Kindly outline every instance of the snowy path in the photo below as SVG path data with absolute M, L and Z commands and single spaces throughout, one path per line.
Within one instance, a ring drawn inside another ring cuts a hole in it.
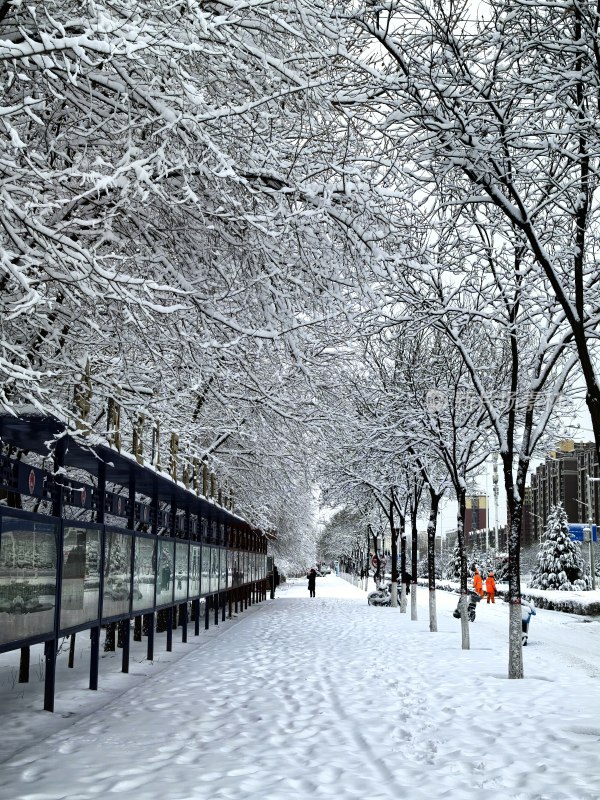
M 500 604 L 478 608 L 470 652 L 460 650 L 458 623 L 450 616 L 457 598 L 438 592 L 439 632 L 428 633 L 425 590 L 419 589 L 419 622 L 393 609 L 369 608 L 362 592 L 333 575 L 318 579 L 316 599 L 309 599 L 304 580 L 283 586 L 275 600 L 261 604 L 203 637 L 179 645 L 173 663 L 141 680 L 123 675 L 118 694 L 107 692 L 105 707 L 89 715 L 83 707 L 68 719 L 53 718 L 62 728 L 43 738 L 44 712 L 34 712 L 41 726 L 36 735 L 32 723 L 29 744 L 2 766 L 1 800 L 88 800 L 99 797 L 129 797 L 138 800 L 302 800 L 307 799 L 458 800 L 488 797 L 496 800 L 598 800 L 600 796 L 600 680 L 600 622 L 583 623 L 570 616 L 541 611 L 532 624 L 532 646 L 525 651 L 526 681 L 507 681 L 507 609 Z

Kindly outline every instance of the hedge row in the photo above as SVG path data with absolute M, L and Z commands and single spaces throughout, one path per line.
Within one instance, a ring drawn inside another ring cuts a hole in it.
M 574 614 L 584 616 L 600 616 L 600 599 L 588 600 L 579 592 L 562 592 L 558 591 L 546 592 L 542 590 L 523 588 L 521 594 L 525 599 L 532 600 L 537 608 Z M 437 580 L 435 589 L 457 593 L 459 589 L 459 583 L 445 580 Z M 507 593 L 507 585 L 500 584 L 497 588 L 497 594 L 498 598 L 504 598 Z M 422 578 L 417 581 L 418 585 L 427 586 L 427 580 Z M 596 591 L 593 596 L 597 597 Z

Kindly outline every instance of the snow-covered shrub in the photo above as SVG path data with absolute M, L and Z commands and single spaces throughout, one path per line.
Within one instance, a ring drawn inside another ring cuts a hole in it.
M 590 576 L 586 574 L 585 566 L 579 543 L 573 540 L 569 534 L 567 516 L 561 503 L 552 508 L 544 533 L 537 558 L 537 562 L 532 572 L 530 588 L 567 591 L 574 590 L 589 590 L 591 586 Z

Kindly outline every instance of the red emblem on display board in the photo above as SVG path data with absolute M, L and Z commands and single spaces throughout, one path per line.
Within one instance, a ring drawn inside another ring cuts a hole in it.
M 28 483 L 29 493 L 32 494 L 34 493 L 36 482 L 36 476 L 34 470 L 32 469 L 29 474 L 28 479 Z

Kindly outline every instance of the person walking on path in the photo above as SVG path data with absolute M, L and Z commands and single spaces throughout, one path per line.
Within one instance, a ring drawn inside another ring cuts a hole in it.
M 308 586 L 310 597 L 315 597 L 316 579 L 316 571 L 313 567 L 309 572 L 307 576 L 308 580 Z
M 490 601 L 495 604 L 496 583 L 495 585 L 494 573 L 491 571 L 486 579 L 486 588 L 487 602 L 489 605 Z
M 473 584 L 475 592 L 481 597 L 483 596 L 483 582 L 482 577 L 477 568 L 475 568 L 475 573 L 473 579 Z

